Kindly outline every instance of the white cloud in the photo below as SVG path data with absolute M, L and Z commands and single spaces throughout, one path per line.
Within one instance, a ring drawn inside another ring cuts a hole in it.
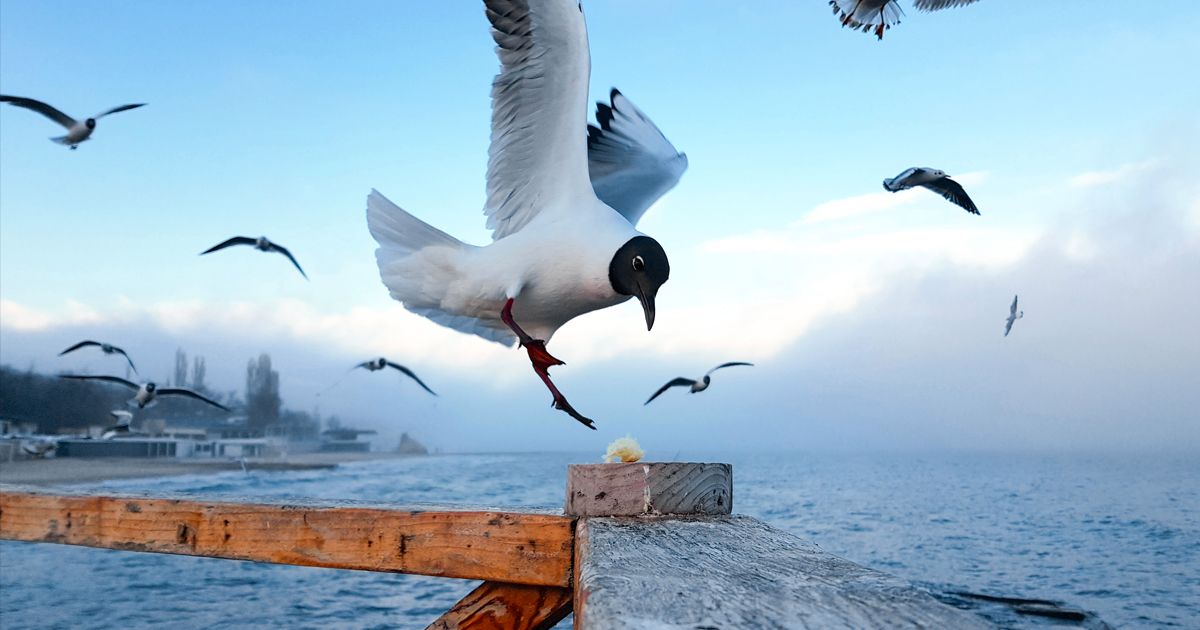
M 1070 178 L 1069 185 L 1076 188 L 1087 188 L 1108 185 L 1128 178 L 1156 167 L 1160 164 L 1160 160 L 1152 159 L 1146 161 L 1127 163 L 1110 170 L 1093 171 L 1081 173 Z

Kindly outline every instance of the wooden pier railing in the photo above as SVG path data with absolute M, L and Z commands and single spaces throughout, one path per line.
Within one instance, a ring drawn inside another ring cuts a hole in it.
M 190 498 L 85 495 L 0 484 L 0 539 L 356 570 L 391 572 L 480 580 L 484 582 L 428 627 L 433 628 L 551 628 L 574 610 L 576 629 L 657 627 L 704 628 L 813 628 L 988 627 L 981 618 L 948 606 L 899 579 L 850 563 L 752 518 L 732 516 L 732 470 L 724 464 L 637 464 L 570 466 L 565 512 L 431 506 L 404 507 L 363 503 L 206 501 Z

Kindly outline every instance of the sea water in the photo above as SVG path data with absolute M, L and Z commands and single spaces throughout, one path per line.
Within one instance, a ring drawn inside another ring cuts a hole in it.
M 854 454 L 681 454 L 679 461 L 724 461 L 734 464 L 735 511 L 760 518 L 818 544 L 826 551 L 905 578 L 938 595 L 956 591 L 1052 600 L 1096 614 L 1085 625 L 1200 628 L 1200 461 L 1196 457 Z M 422 628 L 478 584 L 471 581 L 284 566 L 51 545 L 0 542 L 0 626 L 5 630 L 60 628 Z M 86 490 L 184 494 L 204 497 L 349 499 L 403 503 L 481 504 L 520 507 L 562 506 L 566 464 L 597 460 L 588 454 L 531 454 L 431 456 L 344 464 L 333 470 L 232 473 L 87 484 Z M 1005 626 L 1045 627 L 1042 619 L 984 611 Z

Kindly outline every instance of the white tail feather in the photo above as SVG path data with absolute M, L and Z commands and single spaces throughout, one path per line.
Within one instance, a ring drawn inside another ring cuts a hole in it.
M 406 309 L 443 326 L 510 346 L 516 337 L 498 321 L 490 322 L 456 312 L 452 304 L 448 304 L 448 290 L 457 284 L 461 276 L 462 255 L 472 247 L 412 216 L 372 189 L 367 202 L 367 219 L 369 230 L 380 246 L 375 252 L 381 279 L 393 298 L 401 302 Z

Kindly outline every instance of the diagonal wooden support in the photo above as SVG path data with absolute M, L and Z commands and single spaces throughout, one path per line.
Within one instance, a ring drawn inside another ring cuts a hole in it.
M 572 611 L 572 591 L 566 588 L 529 586 L 494 582 L 484 582 L 428 627 L 428 630 L 547 630 L 567 616 Z

